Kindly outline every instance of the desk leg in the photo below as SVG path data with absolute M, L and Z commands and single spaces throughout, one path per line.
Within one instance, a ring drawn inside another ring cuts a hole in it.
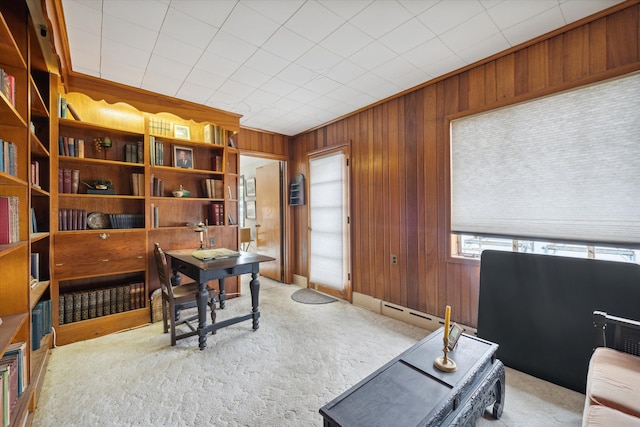
M 259 319 L 260 315 L 259 310 L 259 293 L 260 283 L 258 279 L 258 274 L 254 272 L 251 273 L 250 290 L 252 302 L 252 309 L 253 329 L 256 330 L 259 328 Z
M 198 309 L 198 326 L 197 330 L 199 338 L 199 346 L 200 350 L 204 350 L 206 347 L 206 342 L 207 338 L 205 329 L 206 327 L 206 323 L 207 305 L 209 298 L 209 294 L 206 288 L 206 282 L 202 283 L 199 283 L 199 290 L 196 296 L 196 301 Z
M 224 309 L 226 304 L 225 278 L 222 278 L 220 279 L 219 280 L 219 297 L 220 309 Z

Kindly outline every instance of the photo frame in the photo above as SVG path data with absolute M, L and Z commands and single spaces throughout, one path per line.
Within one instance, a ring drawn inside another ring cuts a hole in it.
M 179 168 L 192 169 L 194 168 L 193 163 L 193 150 L 192 148 L 173 145 L 173 166 Z
M 256 205 L 255 201 L 251 200 L 253 201 L 247 201 L 246 204 L 246 215 L 247 219 L 256 219 Z
M 462 327 L 455 323 L 453 323 L 450 328 L 449 336 L 449 340 L 447 346 L 449 350 L 450 351 L 451 351 L 455 348 L 460 337 L 464 331 Z
M 255 178 L 247 178 L 245 182 L 246 186 L 246 190 L 245 192 L 246 196 L 250 198 L 252 197 L 256 197 L 256 182 Z
M 177 125 L 174 125 L 174 138 L 189 140 L 190 140 L 190 130 L 189 126 L 179 125 L 175 124 Z

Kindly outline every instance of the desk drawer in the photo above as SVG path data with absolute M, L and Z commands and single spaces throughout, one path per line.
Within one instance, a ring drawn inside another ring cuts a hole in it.
M 65 277 L 73 277 L 89 275 L 112 274 L 123 271 L 145 270 L 146 266 L 145 253 L 145 239 L 144 232 L 121 232 L 111 233 L 107 230 L 99 233 L 78 233 L 70 234 L 60 233 L 55 236 L 54 244 L 55 248 L 54 265 L 55 274 L 60 278 Z

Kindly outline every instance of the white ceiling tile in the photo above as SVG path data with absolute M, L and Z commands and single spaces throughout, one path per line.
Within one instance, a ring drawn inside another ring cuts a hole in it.
M 345 20 L 349 20 L 370 4 L 371 4 L 373 0 L 319 0 L 320 4 Z
M 174 8 L 170 8 L 161 29 L 161 33 L 168 36 L 200 49 L 205 49 L 217 32 L 219 28 L 208 24 L 194 17 L 188 15 Z
M 261 15 L 254 10 L 240 3 L 238 3 L 227 20 L 223 23 L 222 30 L 259 48 L 279 28 L 279 24 Z
M 168 10 L 168 5 L 159 1 L 151 0 L 104 0 L 102 9 L 105 16 L 113 16 L 128 22 L 142 28 L 145 28 L 157 32 L 159 31 Z
M 186 77 L 192 68 L 179 62 L 156 54 L 152 54 L 148 64 L 147 71 L 148 74 L 155 74 L 173 78 L 176 82 L 181 83 Z
M 180 0 L 171 2 L 171 8 L 178 10 L 190 16 L 217 28 L 221 27 L 228 16 L 237 4 L 237 0 L 217 0 L 213 1 L 209 0 Z
M 177 92 L 176 96 L 182 99 L 187 99 L 191 101 L 196 103 L 203 104 L 208 100 L 214 91 L 209 88 L 189 82 L 190 81 L 185 81 L 181 86 Z
M 491 56 L 495 54 L 503 51 L 511 47 L 504 37 L 502 33 L 498 33 L 493 36 L 483 40 L 480 42 L 467 47 L 458 51 L 457 56 L 461 58 L 465 63 L 470 64 Z
M 286 68 L 277 75 L 277 78 L 288 82 L 294 85 L 299 86 L 305 85 L 305 84 L 313 79 L 316 73 L 312 71 L 293 63 Z
M 243 115 L 240 122 L 260 129 L 294 135 L 487 57 L 618 3 L 622 0 L 226 0 L 63 0 L 73 71 L 99 77 Z
M 161 33 L 152 54 L 167 58 L 181 63 L 190 68 L 194 66 L 203 53 L 202 49 L 195 47 L 173 38 Z
M 284 59 L 278 56 L 272 54 L 262 49 L 260 49 L 244 63 L 244 66 L 257 70 L 272 76 L 276 75 L 290 64 L 290 61 Z
M 226 81 L 228 77 L 220 75 L 215 73 L 215 71 L 202 69 L 203 68 L 193 68 L 185 80 L 185 83 L 196 86 L 200 86 L 211 90 L 212 91 L 218 88 Z
M 308 40 L 292 31 L 286 28 L 282 27 L 265 43 L 263 44 L 262 49 L 290 61 L 294 61 L 304 53 L 314 46 L 314 44 Z
M 108 80 L 115 81 L 134 87 L 140 87 L 146 70 L 142 68 L 135 67 L 125 62 L 109 61 L 104 61 L 107 62 L 103 65 L 102 70 L 101 77 Z
M 567 23 L 571 23 L 598 12 L 602 10 L 624 1 L 625 0 L 568 0 L 560 2 L 560 7 Z
M 485 10 L 479 2 L 475 0 L 466 0 L 464 1 L 442 1 L 418 16 L 418 19 L 434 33 L 437 35 L 441 34 L 457 26 Z
M 381 77 L 385 80 L 392 82 L 400 76 L 411 71 L 413 71 L 418 67 L 416 67 L 404 58 L 400 56 L 398 56 L 385 63 L 373 70 L 373 73 Z
M 330 78 L 321 75 L 317 75 L 309 82 L 305 86 L 306 88 L 319 94 L 323 94 L 335 89 L 341 85 L 340 83 Z
M 286 22 L 285 27 L 299 35 L 315 43 L 319 42 L 334 31 L 345 22 L 342 18 L 335 14 L 316 2 L 307 2 Z
M 344 60 L 325 73 L 325 76 L 342 84 L 346 84 L 353 80 L 362 75 L 366 72 L 366 69 L 357 64 L 354 63 L 349 60 Z
M 408 21 L 380 38 L 380 42 L 393 51 L 399 54 L 403 53 L 418 46 L 423 43 L 435 37 L 435 34 L 423 25 L 418 19 L 415 18 Z
M 494 23 L 486 13 L 482 13 L 477 15 L 455 28 L 444 33 L 440 37 L 441 41 L 454 51 L 462 50 L 471 45 L 493 36 L 500 32 Z
M 374 38 L 378 38 L 403 24 L 411 19 L 412 15 L 403 7 L 395 1 L 374 1 L 349 21 L 362 31 Z
M 487 12 L 499 28 L 501 30 L 509 28 L 544 12 L 545 11 L 558 6 L 557 0 L 519 0 L 517 1 L 504 1 L 488 9 Z
M 219 61 L 231 60 L 237 63 L 243 63 L 255 53 L 259 48 L 224 31 L 219 31 L 206 49 L 207 54 L 214 56 L 217 56 Z
M 100 35 L 102 31 L 102 5 L 101 0 L 96 0 L 90 3 L 66 0 L 63 3 L 64 12 L 67 24 L 67 30 L 74 28 L 83 31 L 84 33 Z M 70 42 L 79 37 L 73 35 L 69 35 Z M 95 8 L 97 4 L 99 7 Z
M 315 46 L 308 51 L 299 58 L 298 57 L 297 63 L 303 67 L 316 72 L 323 73 L 343 60 L 342 57 L 319 46 Z
M 379 42 L 373 42 L 361 50 L 353 54 L 349 59 L 360 66 L 367 69 L 372 69 L 388 61 L 398 55 Z
M 329 50 L 345 58 L 347 58 L 356 52 L 362 49 L 375 40 L 349 23 L 346 23 L 322 41 L 320 45 Z
M 135 24 L 113 16 L 104 15 L 103 20 L 103 26 L 102 37 L 146 51 L 152 51 L 155 45 L 159 33 L 139 26 Z
M 264 73 L 263 72 L 246 67 L 242 67 L 230 76 L 230 79 L 234 81 L 251 87 L 256 88 L 260 86 L 270 80 L 272 76 Z
M 406 9 L 413 15 L 416 16 L 431 8 L 437 4 L 441 2 L 441 0 L 398 0 L 398 3 L 402 5 Z
M 297 86 L 285 81 L 278 78 L 273 78 L 267 82 L 263 86 L 262 84 L 262 89 L 276 95 L 280 96 L 284 96 L 291 92 L 297 88 Z
M 556 7 L 533 17 L 527 20 L 502 31 L 503 34 L 512 47 L 531 39 L 530 34 L 534 31 L 538 31 L 543 34 L 561 26 L 564 25 L 564 19 L 558 6 Z
M 146 67 L 151 56 L 151 52 L 147 52 L 139 49 L 106 39 L 102 43 L 102 54 L 101 54 L 103 66 L 108 66 L 114 62 L 121 62 L 133 67 L 144 70 Z
M 420 69 L 424 69 L 430 66 L 433 62 L 437 62 L 443 59 L 455 55 L 446 45 L 444 45 L 440 39 L 435 38 L 403 54 L 403 57 Z M 428 74 L 434 75 L 432 72 Z
M 75 27 L 70 27 L 68 30 L 68 35 L 70 38 L 69 46 L 72 52 L 81 52 L 85 55 L 95 56 L 99 58 L 101 50 L 102 40 L 100 36 L 93 33 L 82 30 Z M 79 59 L 80 55 L 76 55 L 74 59 Z
M 151 73 L 147 72 L 144 77 L 142 83 L 141 88 L 150 91 L 171 96 L 175 96 L 180 86 L 181 82 L 171 77 L 164 76 L 156 73 Z
M 285 23 L 305 2 L 302 0 L 271 0 L 267 1 L 261 0 L 244 0 L 243 4 L 256 11 L 262 15 L 281 25 Z

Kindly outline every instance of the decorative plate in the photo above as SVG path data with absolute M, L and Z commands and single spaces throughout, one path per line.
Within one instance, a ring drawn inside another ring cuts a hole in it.
M 92 229 L 101 229 L 109 227 L 109 219 L 107 215 L 101 212 L 91 212 L 87 217 L 87 226 Z

